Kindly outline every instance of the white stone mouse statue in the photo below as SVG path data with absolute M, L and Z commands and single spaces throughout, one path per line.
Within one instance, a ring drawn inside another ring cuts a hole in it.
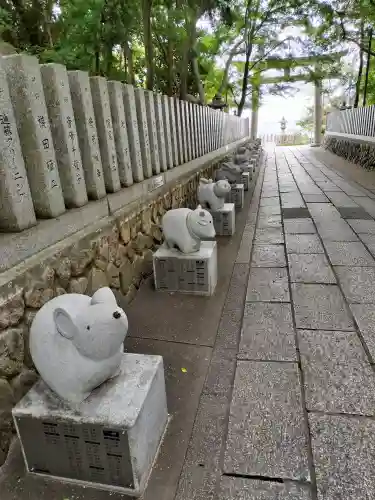
M 199 205 L 195 210 L 187 208 L 172 209 L 165 213 L 162 219 L 162 227 L 166 245 L 170 248 L 176 248 L 183 253 L 188 254 L 196 252 L 200 250 L 200 246 L 201 240 L 214 238 L 216 234 L 211 214 Z
M 222 180 L 226 179 L 231 184 L 236 184 L 241 182 L 241 178 L 243 170 L 240 166 L 230 162 L 224 162 L 216 172 L 216 180 Z
M 199 203 L 205 208 L 214 211 L 220 210 L 224 207 L 225 199 L 226 195 L 231 192 L 231 186 L 227 180 L 220 180 L 214 183 L 211 178 L 208 180 L 201 177 L 197 195 Z
M 80 403 L 88 397 L 93 389 L 99 386 L 108 379 L 118 374 L 123 354 L 123 344 L 128 328 L 128 321 L 125 312 L 118 306 L 114 295 L 110 288 L 104 287 L 95 292 L 92 298 L 86 295 L 73 293 L 58 296 L 45 304 L 37 313 L 32 323 L 30 331 L 30 350 L 33 361 L 39 373 L 46 384 L 64 400 L 71 403 Z

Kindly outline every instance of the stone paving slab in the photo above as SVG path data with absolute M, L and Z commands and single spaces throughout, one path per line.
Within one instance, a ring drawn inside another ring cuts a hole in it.
M 375 363 L 375 334 L 374 336 L 375 328 L 375 309 L 373 304 L 351 304 L 350 307 L 369 352 L 372 358 L 371 363 Z
M 281 210 L 280 206 L 270 206 L 266 207 L 260 207 L 258 212 L 259 216 L 276 215 L 281 215 Z
M 324 246 L 332 265 L 337 266 L 375 266 L 375 261 L 364 245 L 360 242 L 337 242 L 325 241 Z
M 244 311 L 239 350 L 237 359 L 260 360 L 293 361 L 297 361 L 295 343 L 295 337 L 290 304 L 265 303 L 259 302 L 257 303 L 246 303 Z
M 317 482 L 318 500 L 371 500 L 375 498 L 375 477 L 374 473 L 375 453 L 375 421 L 367 418 L 357 418 L 341 416 L 310 414 L 309 417 L 313 456 Z
M 273 302 L 289 302 L 290 298 L 289 294 L 288 277 L 286 268 L 253 268 L 250 272 L 249 280 L 246 297 L 246 301 L 253 302 L 261 301 L 266 302 L 272 301 Z
M 273 362 L 238 361 L 230 412 L 228 433 L 224 463 L 224 473 L 302 480 L 309 480 L 305 421 L 302 410 L 301 395 L 299 383 L 298 366 L 294 364 Z
M 255 244 L 280 244 L 284 243 L 284 237 L 281 228 L 274 228 L 270 228 L 262 229 L 257 228 L 255 236 Z
M 293 253 L 302 254 L 313 254 L 324 253 L 324 249 L 320 241 L 319 237 L 315 234 L 285 234 L 287 254 Z
M 262 229 L 270 228 L 274 227 L 275 228 L 280 228 L 282 227 L 281 220 L 281 216 L 277 215 L 271 215 L 267 216 L 258 217 L 257 228 Z
M 267 268 L 276 267 L 285 267 L 286 265 L 284 246 L 282 245 L 264 245 L 254 244 L 251 265 L 253 267 L 263 267 Z
M 338 209 L 342 218 L 345 219 L 353 219 L 370 220 L 372 219 L 371 215 L 367 213 L 364 209 L 360 207 L 356 208 L 348 207 L 339 207 Z
M 312 499 L 309 487 L 300 485 L 289 481 L 281 483 L 234 477 L 223 477 L 221 484 L 218 500 L 310 500 Z
M 277 197 L 262 197 L 260 201 L 260 207 L 280 207 L 280 201 L 279 196 L 275 196 Z
M 348 195 L 343 192 L 334 191 L 332 192 L 326 192 L 326 195 L 330 200 L 337 208 L 340 207 L 358 207 L 358 204 L 353 201 Z
M 309 218 L 311 217 L 310 213 L 308 209 L 304 207 L 292 207 L 294 208 L 283 207 L 282 212 L 283 218 L 286 219 Z
M 344 299 L 337 285 L 307 284 L 295 283 L 291 285 L 296 321 L 296 327 L 301 329 L 330 330 L 354 330 L 354 324 L 348 312 Z
M 303 371 L 307 408 L 311 411 L 319 411 L 327 413 L 345 413 L 371 416 L 375 415 L 375 375 L 366 355 L 359 338 L 355 332 L 298 330 L 299 346 Z
M 343 219 L 337 220 L 329 220 L 329 216 L 326 221 L 316 221 L 317 230 L 320 236 L 323 240 L 330 241 L 359 241 L 357 236 Z
M 322 193 L 320 194 L 303 194 L 303 197 L 306 203 L 318 203 L 327 202 L 329 201 L 327 197 Z
M 315 221 L 322 220 L 326 221 L 336 220 L 340 220 L 341 216 L 339 212 L 332 204 L 328 203 L 318 203 L 310 204 L 307 205 L 312 217 Z
M 284 230 L 286 234 L 315 234 L 316 232 L 312 219 L 308 218 L 304 219 L 300 219 L 296 218 L 297 219 L 290 219 L 284 220 Z
M 305 203 L 302 198 L 298 191 L 297 192 L 283 193 L 281 193 L 281 199 L 283 209 L 288 208 L 296 208 L 305 207 Z
M 353 228 L 355 232 L 360 233 L 375 234 L 375 221 L 373 220 L 366 220 L 355 219 L 351 220 L 348 220 L 348 224 Z
M 203 395 L 201 399 L 186 457 L 185 463 L 181 475 L 175 500 L 185 500 L 189 499 L 200 500 L 215 500 L 215 488 L 217 480 L 217 476 L 220 471 L 220 463 L 223 435 L 225 432 L 227 424 L 228 401 L 225 399 L 210 395 Z
M 329 263 L 324 254 L 288 254 L 288 262 L 291 282 L 310 283 L 336 283 L 336 279 Z
M 337 274 L 344 294 L 349 303 L 375 303 L 375 267 L 343 267 L 337 266 L 335 269 Z
M 361 241 L 365 244 L 373 256 L 375 256 L 375 235 L 371 234 L 363 234 L 363 233 L 358 235 Z

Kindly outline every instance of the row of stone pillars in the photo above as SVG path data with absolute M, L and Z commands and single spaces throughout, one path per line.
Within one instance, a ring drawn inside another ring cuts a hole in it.
M 18 54 L 0 58 L 0 185 L 0 228 L 4 231 L 19 231 L 34 225 L 38 218 L 55 218 L 70 208 L 80 207 L 88 203 L 89 199 L 96 200 L 165 171 L 193 160 L 239 139 L 249 136 L 249 120 L 216 111 L 212 109 L 117 82 L 108 82 L 104 77 L 90 77 L 85 71 L 68 71 L 63 65 L 55 64 L 39 65 L 37 57 Z M 127 199 L 124 190 L 124 205 Z

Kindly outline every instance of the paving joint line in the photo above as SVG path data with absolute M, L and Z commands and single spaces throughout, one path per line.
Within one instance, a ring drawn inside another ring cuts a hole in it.
M 292 321 L 294 334 L 299 376 L 301 399 L 302 412 L 305 423 L 305 434 L 308 465 L 310 470 L 311 490 L 313 500 L 318 500 L 317 484 L 314 460 L 313 461 L 312 440 L 307 408 L 303 368 L 302 370 L 301 356 L 299 346 L 299 340 L 297 332 L 295 311 L 293 299 L 289 266 L 287 266 L 288 288 L 290 297 Z M 275 155 L 276 171 L 276 179 L 279 192 L 280 203 L 281 205 L 281 198 L 279 178 L 279 170 L 276 156 Z M 282 216 L 281 221 L 282 227 L 282 231 L 284 235 L 284 242 L 285 240 L 285 236 L 284 217 Z M 285 241 L 284 247 L 285 259 L 288 264 L 287 250 Z M 288 161 L 287 162 L 288 167 L 291 172 Z M 296 180 L 292 174 L 294 181 Z

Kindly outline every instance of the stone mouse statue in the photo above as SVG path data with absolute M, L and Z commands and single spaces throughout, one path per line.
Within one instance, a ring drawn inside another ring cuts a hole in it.
M 96 291 L 92 297 L 86 295 L 73 293 L 58 296 L 45 304 L 37 313 L 32 323 L 30 331 L 30 352 L 35 365 L 44 382 L 64 400 L 71 403 L 80 403 L 88 397 L 93 389 L 99 386 L 108 379 L 118 374 L 123 354 L 123 344 L 128 328 L 128 321 L 125 312 L 118 306 L 114 295 L 110 288 L 105 287 Z
M 226 196 L 231 190 L 231 186 L 227 180 L 220 180 L 214 183 L 211 178 L 208 180 L 201 177 L 197 195 L 199 203 L 205 208 L 208 208 L 209 210 L 216 211 L 222 209 L 224 205 Z
M 180 251 L 185 254 L 193 253 L 199 251 L 200 245 L 202 239 L 211 239 L 215 237 L 216 233 L 214 228 L 211 214 L 199 205 L 195 210 L 187 208 L 172 209 L 165 213 L 162 219 L 162 229 L 164 234 L 166 246 L 170 248 L 176 248 Z
M 227 180 L 231 184 L 236 184 L 241 182 L 241 176 L 243 171 L 240 166 L 234 164 L 229 162 L 227 162 L 222 164 L 220 168 L 216 172 L 216 180 Z

